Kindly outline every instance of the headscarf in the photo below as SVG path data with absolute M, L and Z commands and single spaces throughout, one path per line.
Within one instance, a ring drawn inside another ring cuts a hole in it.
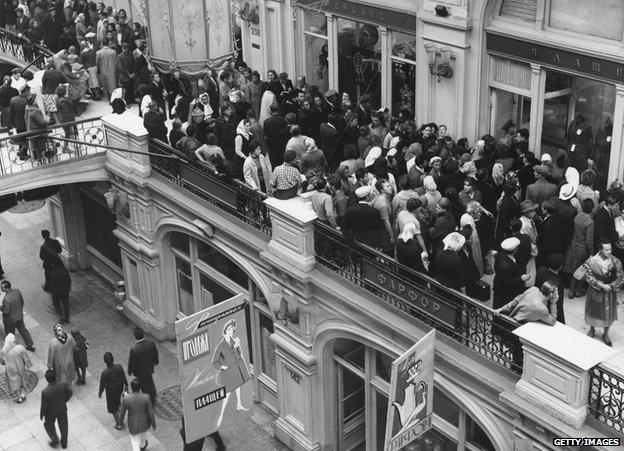
M 12 333 L 10 333 L 6 335 L 4 345 L 2 349 L 2 352 L 6 355 L 9 350 L 15 346 L 16 336 Z
M 457 232 L 451 232 L 442 240 L 444 245 L 444 250 L 449 249 L 457 253 L 464 245 L 466 240 L 464 236 Z
M 423 182 L 423 187 L 428 191 L 433 191 L 437 189 L 437 184 L 435 183 L 435 179 L 430 175 L 428 175 L 424 177 Z
M 578 188 L 580 184 L 580 176 L 578 170 L 573 167 L 569 167 L 565 172 L 565 178 L 567 182 L 568 183 L 574 187 Z
M 404 227 L 402 233 L 397 237 L 405 242 L 413 238 L 416 233 L 416 227 L 414 223 L 410 222 L 408 222 Z
M 237 127 L 236 132 L 237 134 L 241 134 L 243 136 L 248 140 L 251 139 L 251 134 L 245 130 L 244 124 L 247 119 L 244 119 L 240 121 Z
M 504 179 L 504 168 L 502 164 L 503 163 L 496 163 L 493 165 L 492 172 L 492 176 L 494 180 L 498 183 L 502 183 Z
M 382 150 L 380 147 L 376 146 L 371 148 L 366 157 L 364 165 L 367 168 L 373 165 L 378 158 L 382 155 Z
M 67 334 L 60 323 L 56 323 L 53 328 L 55 336 L 63 345 L 67 340 Z

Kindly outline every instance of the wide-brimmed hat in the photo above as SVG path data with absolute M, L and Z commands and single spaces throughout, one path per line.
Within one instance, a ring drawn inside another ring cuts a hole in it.
M 370 186 L 366 185 L 360 187 L 355 190 L 355 194 L 359 199 L 365 198 L 369 196 L 371 192 L 371 190 Z
M 539 206 L 531 201 L 531 200 L 528 199 L 521 202 L 520 205 L 521 212 L 524 213 L 537 210 Z
M 569 183 L 567 183 L 562 186 L 561 187 L 559 193 L 559 199 L 564 200 L 568 200 L 572 198 L 576 194 L 577 188 L 577 187 Z

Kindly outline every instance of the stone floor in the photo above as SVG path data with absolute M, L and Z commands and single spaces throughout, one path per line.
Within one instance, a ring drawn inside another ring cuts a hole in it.
M 48 210 L 44 207 L 33 211 L 28 208 L 17 209 L 26 213 L 5 212 L 0 217 L 0 253 L 6 276 L 24 294 L 26 315 L 25 322 L 35 341 L 36 352 L 30 354 L 34 371 L 39 377 L 39 382 L 23 404 L 0 401 L 0 449 L 31 451 L 47 449 L 47 436 L 38 417 L 41 391 L 46 385 L 43 375 L 46 368 L 47 345 L 52 336 L 52 325 L 58 319 L 50 306 L 49 295 L 42 290 L 43 275 L 38 256 L 41 229 L 50 228 Z M 69 330 L 78 329 L 90 340 L 88 376 L 86 386 L 73 385 L 74 395 L 68 404 L 69 430 L 69 450 L 120 450 L 131 449 L 127 429 L 119 431 L 114 429 L 112 416 L 106 412 L 105 400 L 98 397 L 99 376 L 104 367 L 102 356 L 105 351 L 111 351 L 116 359 L 126 367 L 128 352 L 134 341 L 132 334 L 133 325 L 111 305 L 114 301 L 109 289 L 90 273 L 72 271 L 72 303 L 76 310 L 72 315 Z M 273 416 L 257 404 L 252 418 L 235 426 L 224 428 L 221 433 L 229 450 L 281 450 L 286 449 L 273 438 Z M 156 417 L 157 429 L 149 433 L 150 450 L 178 450 L 182 447 L 179 433 L 180 421 L 162 417 L 176 418 L 175 412 Z M 160 362 L 154 376 L 157 389 L 161 391 L 178 386 L 178 365 L 173 342 L 158 343 Z M 215 449 L 212 440 L 207 439 L 204 449 Z

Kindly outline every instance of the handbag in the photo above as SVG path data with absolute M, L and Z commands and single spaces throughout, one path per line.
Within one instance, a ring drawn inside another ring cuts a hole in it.
M 471 297 L 476 299 L 482 302 L 486 302 L 490 300 L 491 294 L 491 288 L 489 284 L 485 281 L 479 280 L 473 284 L 466 286 L 466 294 Z
M 574 279 L 581 281 L 586 279 L 586 270 L 584 264 L 582 264 L 574 271 L 573 275 Z

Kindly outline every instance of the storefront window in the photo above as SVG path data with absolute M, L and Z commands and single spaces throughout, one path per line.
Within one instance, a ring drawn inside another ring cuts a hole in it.
M 314 85 L 319 87 L 320 92 L 324 93 L 329 89 L 328 58 L 328 48 L 327 39 L 305 33 L 305 73 L 309 85 Z
M 493 451 L 494 449 L 491 442 L 481 427 L 469 416 L 467 416 L 466 421 L 466 428 L 467 442 L 474 446 L 477 449 L 485 451 Z
M 416 66 L 413 64 L 401 62 L 393 60 L 392 63 L 392 112 L 397 115 L 400 110 L 408 110 L 414 112 L 415 106 Z
M 438 389 L 434 387 L 434 413 L 443 419 L 450 424 L 456 427 L 459 425 L 459 410 L 458 405 L 449 398 L 442 392 Z
M 185 234 L 177 232 L 171 232 L 171 246 L 176 249 L 188 255 L 189 253 L 189 236 Z
M 544 111 L 541 143 L 542 141 L 541 154 L 550 153 L 554 166 L 553 177 L 560 177 L 566 167 L 571 166 L 577 169 L 580 173 L 591 166 L 597 174 L 596 188 L 600 190 L 605 188 L 608 175 L 611 145 L 612 121 L 615 104 L 616 90 L 614 85 L 582 77 L 565 74 L 553 71 L 546 71 L 546 91 L 544 97 Z
M 248 276 L 242 269 L 229 258 L 214 248 L 203 242 L 198 241 L 197 251 L 199 260 L 204 262 L 243 288 L 248 288 Z
M 623 37 L 624 23 L 624 2 L 621 0 L 594 0 L 590 1 L 582 0 L 551 0 L 550 19 L 550 27 L 580 33 L 621 41 Z
M 260 311 L 259 318 L 261 339 L 262 371 L 264 373 L 272 379 L 275 380 L 276 376 L 275 367 L 275 346 L 270 337 L 274 331 L 272 319 Z
M 309 9 L 303 9 L 304 15 L 305 31 L 311 32 L 317 34 L 323 35 L 327 35 L 327 20 L 325 14 L 313 11 Z
M 105 203 L 101 203 L 82 192 L 82 202 L 83 206 L 86 236 L 86 242 L 101 254 L 120 268 L 122 267 L 120 250 L 117 237 L 112 233 L 116 226 L 116 217 L 105 205 Z M 102 201 L 105 202 L 102 195 Z
M 337 32 L 339 87 L 340 92 L 347 92 L 351 96 L 352 102 L 356 103 L 361 96 L 366 94 L 370 96 L 373 109 L 378 109 L 381 105 L 381 47 L 378 29 L 374 25 L 337 18 Z
M 236 295 L 235 293 L 229 290 L 209 277 L 200 272 L 200 282 L 202 293 L 202 298 L 207 299 L 212 302 L 202 302 L 206 307 L 218 304 Z
M 193 287 L 191 271 L 191 267 L 188 262 L 176 256 L 175 259 L 175 264 L 177 280 L 178 290 L 179 311 L 186 315 L 189 315 L 195 312 L 193 297 Z
M 386 354 L 377 351 L 375 354 L 376 356 L 376 374 L 380 377 L 387 382 L 390 382 L 391 372 L 391 368 L 393 359 Z
M 399 32 L 392 32 L 392 56 L 394 56 L 413 61 L 417 60 L 416 59 L 416 36 L 408 34 Z

